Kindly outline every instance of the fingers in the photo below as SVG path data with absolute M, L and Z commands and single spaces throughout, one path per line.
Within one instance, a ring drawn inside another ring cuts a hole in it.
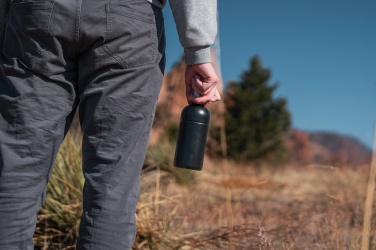
M 210 63 L 202 63 L 204 64 L 200 64 L 188 65 L 186 69 L 185 79 L 186 85 L 188 85 L 192 84 L 191 81 L 192 78 L 195 78 L 196 90 L 199 94 L 204 95 L 205 95 L 211 91 L 215 86 L 212 85 L 217 85 L 219 81 L 219 79 L 216 73 L 212 64 Z
M 221 97 L 219 93 L 218 89 L 216 89 L 215 92 L 214 96 L 212 97 L 211 102 L 215 102 L 221 100 Z
M 201 95 L 206 95 L 213 90 L 217 86 L 218 82 L 208 83 L 202 81 L 198 75 L 195 75 L 194 79 L 192 79 L 192 86 L 195 91 Z
M 191 94 L 193 89 L 192 86 L 192 77 L 193 79 L 196 73 L 192 66 L 191 65 L 187 65 L 185 73 L 185 77 L 186 93 L 186 98 L 188 103 L 190 102 L 189 98 Z
M 204 64 L 199 64 L 191 65 L 193 70 L 204 79 L 204 81 L 208 83 L 213 82 L 218 82 L 218 78 L 213 66 L 211 63 L 202 63 Z
M 215 86 L 210 92 L 205 95 L 200 96 L 198 97 L 190 95 L 189 97 L 189 101 L 199 104 L 205 105 L 211 102 L 215 102 L 220 100 L 221 98 L 218 90 Z
M 188 105 L 190 102 L 190 98 L 192 91 L 193 90 L 192 85 L 186 85 L 186 94 L 185 92 L 187 101 Z
M 185 74 L 186 94 L 187 101 L 205 105 L 210 102 L 214 102 L 221 99 L 220 95 L 217 89 L 217 87 L 219 80 L 213 67 L 210 63 L 203 63 L 205 64 L 187 65 Z M 192 90 L 193 90 L 201 96 L 191 96 Z

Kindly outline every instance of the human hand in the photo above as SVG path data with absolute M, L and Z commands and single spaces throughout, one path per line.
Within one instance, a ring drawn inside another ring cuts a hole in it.
M 186 92 L 186 96 L 188 103 L 192 102 L 205 105 L 210 102 L 214 102 L 220 100 L 221 98 L 217 88 L 218 83 L 219 79 L 211 63 L 205 63 L 199 64 L 187 65 L 185 75 Z M 193 89 L 195 91 L 201 96 L 195 96 L 191 95 Z

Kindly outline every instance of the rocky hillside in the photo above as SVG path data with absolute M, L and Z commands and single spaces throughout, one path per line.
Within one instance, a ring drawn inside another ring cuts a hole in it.
M 296 129 L 291 131 L 287 139 L 286 143 L 290 153 L 290 160 L 294 162 L 306 164 L 330 164 L 339 165 L 343 164 L 356 166 L 370 162 L 371 156 L 371 150 L 354 137 L 353 137 L 332 132 L 315 132 L 301 131 Z

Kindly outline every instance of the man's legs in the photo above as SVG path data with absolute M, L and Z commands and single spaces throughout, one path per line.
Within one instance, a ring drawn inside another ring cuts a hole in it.
M 83 142 L 83 167 L 85 182 L 83 202 L 84 209 L 80 227 L 80 234 L 76 249 L 114 250 L 129 249 L 132 245 L 136 231 L 134 215 L 139 196 L 139 177 L 147 147 L 149 135 L 154 115 L 155 107 L 162 81 L 164 64 L 164 42 L 163 19 L 161 11 L 144 0 L 120 0 L 111 2 L 105 9 L 98 4 L 93 3 L 86 5 L 83 1 L 82 12 L 82 17 L 90 23 L 105 20 L 104 30 L 100 30 L 82 23 L 81 45 L 84 49 L 90 41 L 98 41 L 98 34 L 104 34 L 103 43 L 92 43 L 92 48 L 83 52 L 79 58 L 80 105 L 79 109 L 81 122 L 84 135 Z M 105 18 L 101 16 L 104 11 Z
M 162 12 L 143 0 L 75 0 L 35 1 L 27 0 L 15 4 L 7 17 L 0 56 L 1 69 L 0 74 L 0 249 L 33 249 L 31 238 L 35 229 L 36 214 L 43 201 L 43 195 L 56 154 L 66 132 L 78 98 L 80 102 L 80 118 L 84 134 L 83 147 L 83 169 L 86 180 L 84 191 L 84 208 L 77 249 L 127 249 L 131 247 L 135 233 L 134 213 L 139 194 L 139 176 L 146 149 L 156 102 L 162 80 L 164 64 L 164 40 Z
M 51 33 L 59 30 L 50 26 L 50 20 L 54 18 L 53 9 L 54 1 L 22 1 L 22 3 L 17 2 L 10 10 L 1 36 L 0 65 L 0 250 L 27 249 L 34 249 L 32 239 L 35 228 L 37 213 L 44 199 L 44 194 L 54 160 L 64 136 L 70 123 L 76 101 L 75 86 L 77 81 L 76 64 L 66 59 L 72 51 L 67 50 L 62 54 L 60 41 Z M 63 32 L 67 40 L 74 36 L 73 28 L 71 32 Z M 68 14 L 65 26 L 76 24 L 71 22 Z

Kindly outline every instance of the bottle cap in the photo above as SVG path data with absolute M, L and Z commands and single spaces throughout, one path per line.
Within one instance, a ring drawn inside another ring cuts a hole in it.
M 187 121 L 200 122 L 200 123 L 209 124 L 210 118 L 210 113 L 208 109 L 207 109 L 202 105 L 196 105 L 192 104 L 187 106 L 183 109 L 181 116 L 181 120 Z

